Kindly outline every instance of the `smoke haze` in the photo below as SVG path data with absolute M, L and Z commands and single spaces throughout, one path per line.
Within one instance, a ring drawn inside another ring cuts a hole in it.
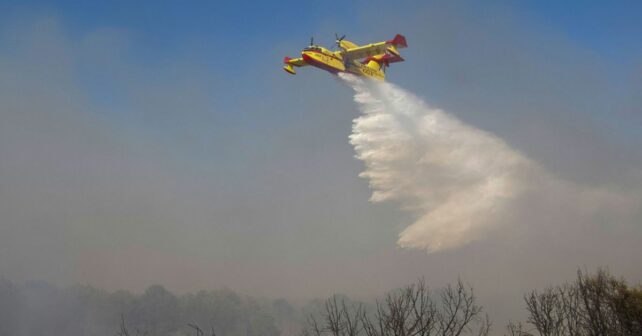
M 47 4 L 52 10 L 25 9 L 12 12 L 12 5 L 0 4 L 0 276 L 18 285 L 41 279 L 62 288 L 79 283 L 110 291 L 125 289 L 139 294 L 156 282 L 178 296 L 203 289 L 228 288 L 242 294 L 303 301 L 339 292 L 358 298 L 371 298 L 423 276 L 435 288 L 461 277 L 471 284 L 497 326 L 523 311 L 522 295 L 529 290 L 574 278 L 577 267 L 605 266 L 634 283 L 642 280 L 642 210 L 640 205 L 642 156 L 640 55 L 627 43 L 589 44 L 543 18 L 533 17 L 516 4 L 463 1 L 401 3 L 387 1 L 345 4 L 343 10 L 304 7 L 322 3 L 299 3 L 278 7 L 255 4 L 239 11 L 212 3 L 211 8 L 142 2 L 137 6 L 104 2 L 81 5 Z M 277 63 L 309 43 L 309 34 L 328 47 L 336 30 L 357 43 L 379 41 L 399 32 L 408 37 L 409 48 L 403 49 L 404 63 L 396 64 L 387 75 L 391 85 L 356 84 L 358 102 L 355 109 L 353 91 L 323 72 L 306 67 L 296 76 L 286 77 Z M 585 13 L 583 8 L 573 8 L 569 15 L 590 18 L 590 28 L 603 29 L 593 19 L 609 13 Z M 618 35 L 638 44 L 640 33 L 620 29 L 603 33 L 604 38 Z M 639 18 L 617 18 L 616 23 L 637 23 Z M 239 23 L 240 16 L 253 24 Z

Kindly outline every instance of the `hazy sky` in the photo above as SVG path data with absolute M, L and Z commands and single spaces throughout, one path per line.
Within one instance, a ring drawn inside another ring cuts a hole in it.
M 105 288 L 139 290 L 158 282 L 175 291 L 227 287 L 251 294 L 298 299 L 340 292 L 369 297 L 423 276 L 437 286 L 461 276 L 478 288 L 482 304 L 499 316 L 509 316 L 526 290 L 571 278 L 578 266 L 604 266 L 633 281 L 642 281 L 642 211 L 635 201 L 642 192 L 642 28 L 639 2 L 543 2 L 459 1 L 427 2 L 357 1 L 323 6 L 318 2 L 202 2 L 116 1 L 96 3 L 22 1 L 21 5 L 0 3 L 0 276 L 14 280 L 43 279 L 63 284 L 82 282 Z M 538 194 L 515 205 L 521 215 L 513 218 L 527 229 L 516 232 L 500 232 L 460 248 L 434 254 L 397 247 L 398 234 L 416 219 L 393 203 L 371 203 L 368 182 L 357 177 L 364 169 L 349 141 L 353 119 L 359 115 L 350 89 L 326 73 L 305 68 L 293 77 L 280 70 L 283 55 L 295 56 L 314 34 L 317 43 L 332 46 L 335 31 L 358 43 L 389 39 L 399 32 L 407 36 L 409 48 L 402 51 L 407 62 L 393 65 L 387 79 L 468 124 L 495 135 L 558 180 L 583 190 L 598 190 L 632 199 L 579 215 L 568 210 L 578 205 L 564 193 Z

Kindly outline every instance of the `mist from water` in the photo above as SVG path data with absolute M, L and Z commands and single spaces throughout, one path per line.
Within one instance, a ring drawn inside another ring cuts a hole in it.
M 395 201 L 416 219 L 399 234 L 398 245 L 405 248 L 415 248 L 433 252 L 457 248 L 496 233 L 498 229 L 505 228 L 529 221 L 532 214 L 527 203 L 534 199 L 541 219 L 551 221 L 572 219 L 572 222 L 581 222 L 590 210 L 625 206 L 630 203 L 625 196 L 610 193 L 603 190 L 579 187 L 553 177 L 537 164 L 493 134 L 468 125 L 447 112 L 430 106 L 414 95 L 390 83 L 364 80 L 350 75 L 341 76 L 355 91 L 354 99 L 363 114 L 354 120 L 350 142 L 354 147 L 358 159 L 364 162 L 365 170 L 359 175 L 367 180 L 372 191 L 371 202 Z M 554 218 L 544 218 L 551 213 L 560 213 Z

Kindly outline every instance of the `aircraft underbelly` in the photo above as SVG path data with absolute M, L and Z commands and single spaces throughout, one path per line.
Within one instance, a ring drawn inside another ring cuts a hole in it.
M 356 63 L 354 64 L 349 64 L 347 71 L 354 74 L 379 80 L 383 80 L 385 79 L 385 75 L 382 71 L 378 71 L 369 67 Z

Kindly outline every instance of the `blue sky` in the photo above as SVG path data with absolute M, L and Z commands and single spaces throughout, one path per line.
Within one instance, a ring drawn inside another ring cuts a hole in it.
M 616 65 L 624 63 L 628 65 L 639 60 L 641 48 L 638 37 L 642 31 L 638 18 L 638 13 L 642 8 L 642 4 L 636 1 L 563 1 L 559 2 L 551 1 L 528 1 L 520 3 L 524 4 L 523 10 L 532 13 L 533 17 L 556 30 L 565 32 L 572 39 L 588 49 L 593 50 Z
M 134 3 L 128 1 L 96 2 L 54 1 L 23 1 L 0 4 L 5 22 L 17 17 L 21 20 L 44 14 L 56 15 L 63 24 L 63 28 L 72 39 L 97 29 L 117 29 L 129 38 L 127 54 L 131 61 L 150 65 L 161 65 L 183 57 L 207 66 L 208 70 L 234 82 L 234 78 L 240 78 L 235 90 L 230 90 L 230 95 L 240 95 L 243 90 L 264 89 L 266 78 L 257 75 L 257 71 L 270 71 L 266 67 L 279 63 L 281 58 L 276 52 L 287 50 L 289 55 L 296 55 L 298 48 L 307 44 L 309 36 L 316 35 L 318 43 L 332 45 L 334 29 L 358 40 L 366 40 L 375 35 L 368 31 L 379 31 L 380 22 L 388 17 L 412 13 L 413 8 L 425 8 L 425 2 L 404 1 L 400 3 L 364 1 L 350 1 L 337 3 L 281 1 L 238 2 L 234 1 L 195 1 L 188 4 L 176 1 L 138 1 Z M 642 8 L 639 2 L 631 1 L 606 2 L 602 1 L 492 1 L 481 4 L 458 2 L 492 18 L 495 12 L 509 11 L 517 14 L 525 26 L 538 30 L 555 32 L 601 59 L 619 79 L 639 60 L 642 49 L 639 39 L 642 29 L 637 16 Z
M 350 1 L 338 3 L 287 1 L 266 1 L 248 2 L 226 1 L 196 1 L 188 3 L 176 1 L 138 1 L 134 3 L 127 1 L 95 2 L 55 1 L 20 1 L 1 4 L 5 19 L 18 13 L 34 13 L 50 11 L 60 16 L 71 33 L 78 33 L 100 27 L 117 27 L 135 32 L 140 54 L 158 60 L 177 54 L 189 42 L 186 37 L 208 43 L 202 46 L 203 58 L 211 58 L 214 65 L 229 57 L 239 58 L 243 61 L 256 56 L 250 50 L 267 48 L 276 43 L 286 43 L 290 40 L 305 44 L 310 34 L 319 33 L 320 27 L 330 22 L 348 33 L 366 30 L 370 20 L 374 26 L 380 17 L 388 13 L 420 6 L 423 2 L 406 1 L 399 3 Z M 493 1 L 474 5 L 480 9 L 502 7 L 519 12 L 539 26 L 565 34 L 585 47 L 612 59 L 616 63 L 633 61 L 640 52 L 639 36 L 641 32 L 638 15 L 642 6 L 638 1 Z M 317 37 L 320 42 L 331 43 L 334 32 L 322 32 L 326 34 Z M 368 12 L 374 10 L 380 16 L 360 17 L 360 13 Z
M 233 115 L 239 100 L 248 101 L 247 92 L 268 91 L 272 85 L 283 55 L 296 55 L 299 48 L 307 44 L 310 36 L 315 35 L 319 44 L 332 45 L 334 31 L 347 34 L 359 42 L 385 37 L 398 31 L 389 31 L 395 20 L 404 20 L 404 16 L 416 14 L 416 8 L 427 10 L 432 6 L 439 7 L 439 2 L 421 2 L 405 1 L 400 3 L 363 1 L 333 3 L 282 1 L 276 2 L 198 1 L 187 3 L 174 1 L 100 2 L 48 1 L 23 1 L 0 4 L 5 22 L 24 21 L 43 15 L 53 15 L 61 21 L 61 28 L 74 44 L 86 35 L 98 30 L 113 30 L 123 49 L 122 57 L 130 64 L 137 64 L 149 70 L 178 62 L 199 64 L 199 71 L 209 71 L 214 82 L 226 86 L 214 100 L 219 108 Z M 597 60 L 614 88 L 631 78 L 631 69 L 638 69 L 642 47 L 639 39 L 642 29 L 637 16 L 642 6 L 636 1 L 605 2 L 601 1 L 495 1 L 480 3 L 460 1 L 447 6 L 464 7 L 489 20 L 508 11 L 520 23 L 521 27 L 563 38 Z M 79 65 L 79 77 L 84 78 L 88 94 L 113 106 L 126 105 L 126 99 L 119 96 L 119 84 L 110 82 L 95 64 Z M 404 74 L 412 73 L 412 67 L 405 64 L 400 70 L 401 84 L 416 84 L 403 80 Z M 421 55 L 411 48 L 407 52 L 410 57 L 430 58 L 430 55 Z M 409 42 L 413 45 L 413 36 L 408 36 Z

